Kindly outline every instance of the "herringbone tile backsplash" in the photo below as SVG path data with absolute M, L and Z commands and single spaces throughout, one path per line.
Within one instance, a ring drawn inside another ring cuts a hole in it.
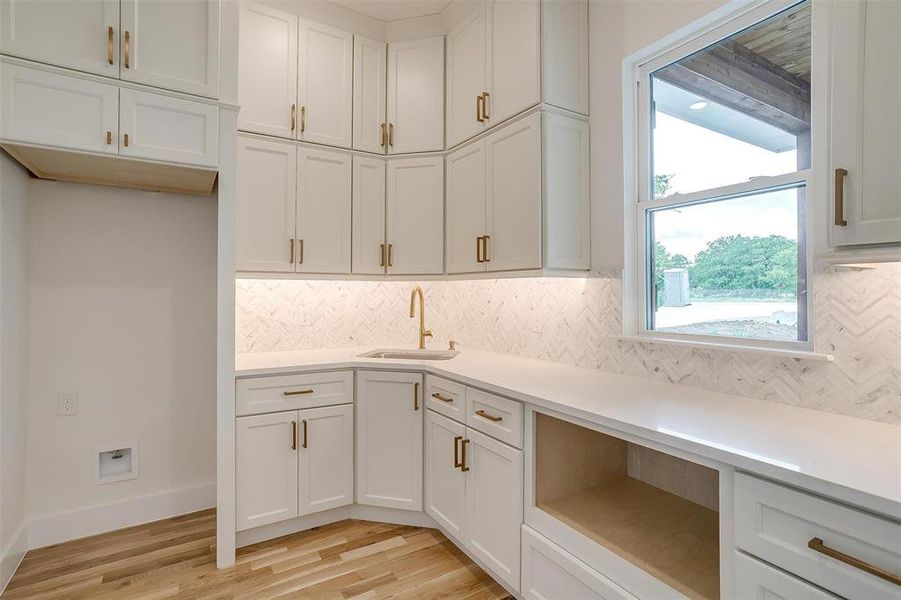
M 816 350 L 835 354 L 834 363 L 772 357 L 767 355 L 623 342 L 613 338 L 621 333 L 621 280 L 614 274 L 598 278 L 535 278 L 421 282 L 427 298 L 427 325 L 435 334 L 432 347 L 444 347 L 448 339 L 459 340 L 463 349 L 470 347 L 504 352 L 845 414 L 889 423 L 901 423 L 901 264 L 888 264 L 865 270 L 818 266 L 814 280 L 814 319 Z M 417 322 L 407 317 L 411 282 L 357 281 L 239 280 L 236 284 L 236 352 L 254 352 L 367 345 L 410 346 L 416 342 Z

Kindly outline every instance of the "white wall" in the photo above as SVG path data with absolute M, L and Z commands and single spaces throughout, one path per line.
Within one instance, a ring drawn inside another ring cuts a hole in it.
M 592 248 L 592 269 L 601 271 L 612 270 L 621 271 L 624 265 L 623 228 L 616 225 L 623 223 L 624 190 L 623 185 L 622 62 L 625 57 L 647 46 L 725 4 L 723 0 L 591 0 L 589 6 L 590 48 L 591 178 Z
M 28 319 L 26 261 L 27 196 L 28 176 L 26 171 L 0 150 L 0 593 L 25 551 L 25 494 L 27 325 Z
M 28 264 L 30 287 L 27 501 L 32 546 L 48 542 L 64 523 L 51 515 L 203 486 L 204 493 L 191 498 L 207 498 L 206 506 L 213 506 L 216 439 L 216 198 L 164 194 L 33 179 L 29 191 Z M 98 486 L 91 481 L 95 446 L 135 441 L 140 445 L 140 478 Z M 73 390 L 78 393 L 79 415 L 56 417 L 57 391 Z M 112 518 L 106 523 L 116 525 L 115 509 L 84 514 Z M 66 536 L 86 534 L 76 527 Z

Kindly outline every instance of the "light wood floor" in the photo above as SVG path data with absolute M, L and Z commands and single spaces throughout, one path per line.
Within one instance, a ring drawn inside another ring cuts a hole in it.
M 30 550 L 3 595 L 3 600 L 51 598 L 106 600 L 111 599 L 201 598 L 220 599 L 311 598 L 360 599 L 393 598 L 502 599 L 510 596 L 437 530 L 364 521 L 347 520 L 239 549 L 235 566 L 220 571 L 215 568 L 215 513 L 213 509 L 31 551 Z

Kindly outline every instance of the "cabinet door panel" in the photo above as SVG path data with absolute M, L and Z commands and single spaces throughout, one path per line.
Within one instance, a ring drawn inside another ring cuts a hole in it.
M 413 41 L 390 44 L 388 50 L 388 80 L 387 115 L 390 131 L 388 153 L 395 154 L 442 150 L 444 146 L 444 127 L 443 122 L 444 100 L 444 38 L 440 36 Z
M 901 104 L 901 38 L 897 35 L 901 24 L 901 3 L 871 1 L 835 3 L 833 9 L 834 36 L 833 59 L 832 152 L 833 168 L 845 168 L 848 172 L 844 182 L 844 216 L 847 226 L 832 225 L 834 245 L 847 245 L 901 242 L 901 114 L 898 109 Z
M 123 88 L 120 92 L 120 128 L 122 135 L 121 155 L 152 160 L 216 167 L 218 163 L 218 106 Z M 124 143 L 124 134 L 130 135 L 128 144 Z
M 357 371 L 357 437 L 356 454 L 357 458 L 356 487 L 357 503 L 368 505 L 421 511 L 423 500 L 422 486 L 423 430 L 422 375 L 417 373 L 393 373 L 370 371 Z
M 299 410 L 298 431 L 299 475 L 300 490 L 299 503 L 299 515 L 305 515 L 354 503 L 354 456 L 353 452 L 354 444 L 353 404 L 346 404 L 337 406 Z
M 385 177 L 386 165 L 384 159 L 353 156 L 353 216 L 352 273 L 377 274 L 385 272 L 383 249 L 385 242 Z
M 351 33 L 302 19 L 299 24 L 299 69 L 298 82 L 299 126 L 296 139 L 346 148 L 352 145 L 353 85 L 353 37 Z
M 237 147 L 237 192 L 236 267 L 241 271 L 291 272 L 295 269 L 291 249 L 295 239 L 296 181 L 296 148 L 294 143 L 260 139 L 255 137 L 239 135 Z
M 447 147 L 451 148 L 482 131 L 486 126 L 478 120 L 477 109 L 477 97 L 487 90 L 487 69 L 486 22 L 485 5 L 481 2 L 476 10 L 453 31 L 447 35 L 447 108 L 446 113 Z
M 297 222 L 296 227 L 298 242 L 296 258 L 298 272 L 329 273 L 349 273 L 351 266 L 351 204 L 352 160 L 348 153 L 302 147 L 297 149 Z
M 445 531 L 459 542 L 463 542 L 463 528 L 465 513 L 465 473 L 454 463 L 459 454 L 459 443 L 465 436 L 465 426 L 428 409 L 425 416 L 426 424 L 426 444 L 425 497 L 426 513 L 433 517 Z
M 447 240 L 447 273 L 464 273 L 484 271 L 487 263 L 477 261 L 477 240 L 487 232 L 486 217 L 486 174 L 484 141 L 479 141 L 456 151 L 446 156 Z
M 298 451 L 292 447 L 297 419 L 297 411 L 236 418 L 236 530 L 242 530 L 296 517 L 298 513 Z
M 0 62 L 0 105 L 4 106 L 0 114 L 0 138 L 5 140 L 110 154 L 118 153 L 118 105 L 119 91 L 117 87 L 40 70 Z
M 112 77 L 119 77 L 118 49 L 119 45 L 119 0 L 4 0 L 0 5 L 0 52 L 51 64 Z M 112 28 L 112 57 L 110 58 L 109 28 Z
M 383 128 L 386 122 L 386 44 L 357 35 L 354 39 L 353 136 L 353 149 L 384 154 L 387 142 L 383 140 Z
M 506 126 L 486 138 L 487 170 L 487 221 L 489 236 L 487 258 L 487 270 L 494 271 L 540 268 L 542 263 L 541 244 L 542 231 L 541 210 L 541 149 L 540 114 L 535 114 Z
M 218 97 L 219 71 L 219 0 L 182 0 L 175 2 L 168 0 L 121 0 L 121 17 L 122 33 L 120 78 L 127 80 L 163 88 L 210 97 Z M 127 44 L 124 37 L 127 31 L 130 38 Z
M 294 138 L 299 116 L 297 112 L 297 34 L 298 20 L 296 16 L 253 3 L 242 3 L 240 22 L 239 47 L 239 76 L 238 97 L 241 108 L 238 119 L 238 129 L 286 138 Z M 292 120 L 292 105 L 295 109 Z
M 488 75 L 490 95 L 486 109 L 489 125 L 497 124 L 540 102 L 540 25 L 538 0 L 491 0 L 488 4 L 489 62 Z
M 588 0 L 583 0 L 558 1 L 542 2 L 543 55 L 542 80 L 544 101 L 550 104 L 584 114 L 589 114 L 588 47 Z
M 838 600 L 838 597 L 813 586 L 802 580 L 793 576 L 786 572 L 772 567 L 766 564 L 740 552 L 736 552 L 734 556 L 735 572 L 735 598 L 756 598 L 768 600 Z
M 389 160 L 387 174 L 387 242 L 390 246 L 390 259 L 388 263 L 388 272 L 394 274 L 443 274 L 444 198 L 444 159 L 440 157 Z
M 545 267 L 563 269 L 590 269 L 589 126 L 587 121 L 547 112 L 543 114 L 543 149 L 545 178 L 544 182 L 546 247 Z
M 521 528 L 523 520 L 523 507 L 522 452 L 468 428 L 466 434 L 469 441 L 465 462 L 467 468 L 465 534 L 465 543 L 467 548 L 515 591 L 519 589 L 520 580 Z

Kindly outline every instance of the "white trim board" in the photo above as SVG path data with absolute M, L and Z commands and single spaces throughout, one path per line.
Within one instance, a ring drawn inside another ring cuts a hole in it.
M 28 533 L 25 520 L 19 526 L 8 545 L 4 548 L 0 549 L 0 594 L 2 594 L 11 579 L 24 558 L 25 554 L 28 549 L 27 544 Z
M 207 483 L 201 485 L 142 496 L 114 503 L 89 507 L 66 512 L 61 512 L 29 520 L 27 526 L 28 550 L 98 534 L 211 508 L 216 507 L 216 483 Z

